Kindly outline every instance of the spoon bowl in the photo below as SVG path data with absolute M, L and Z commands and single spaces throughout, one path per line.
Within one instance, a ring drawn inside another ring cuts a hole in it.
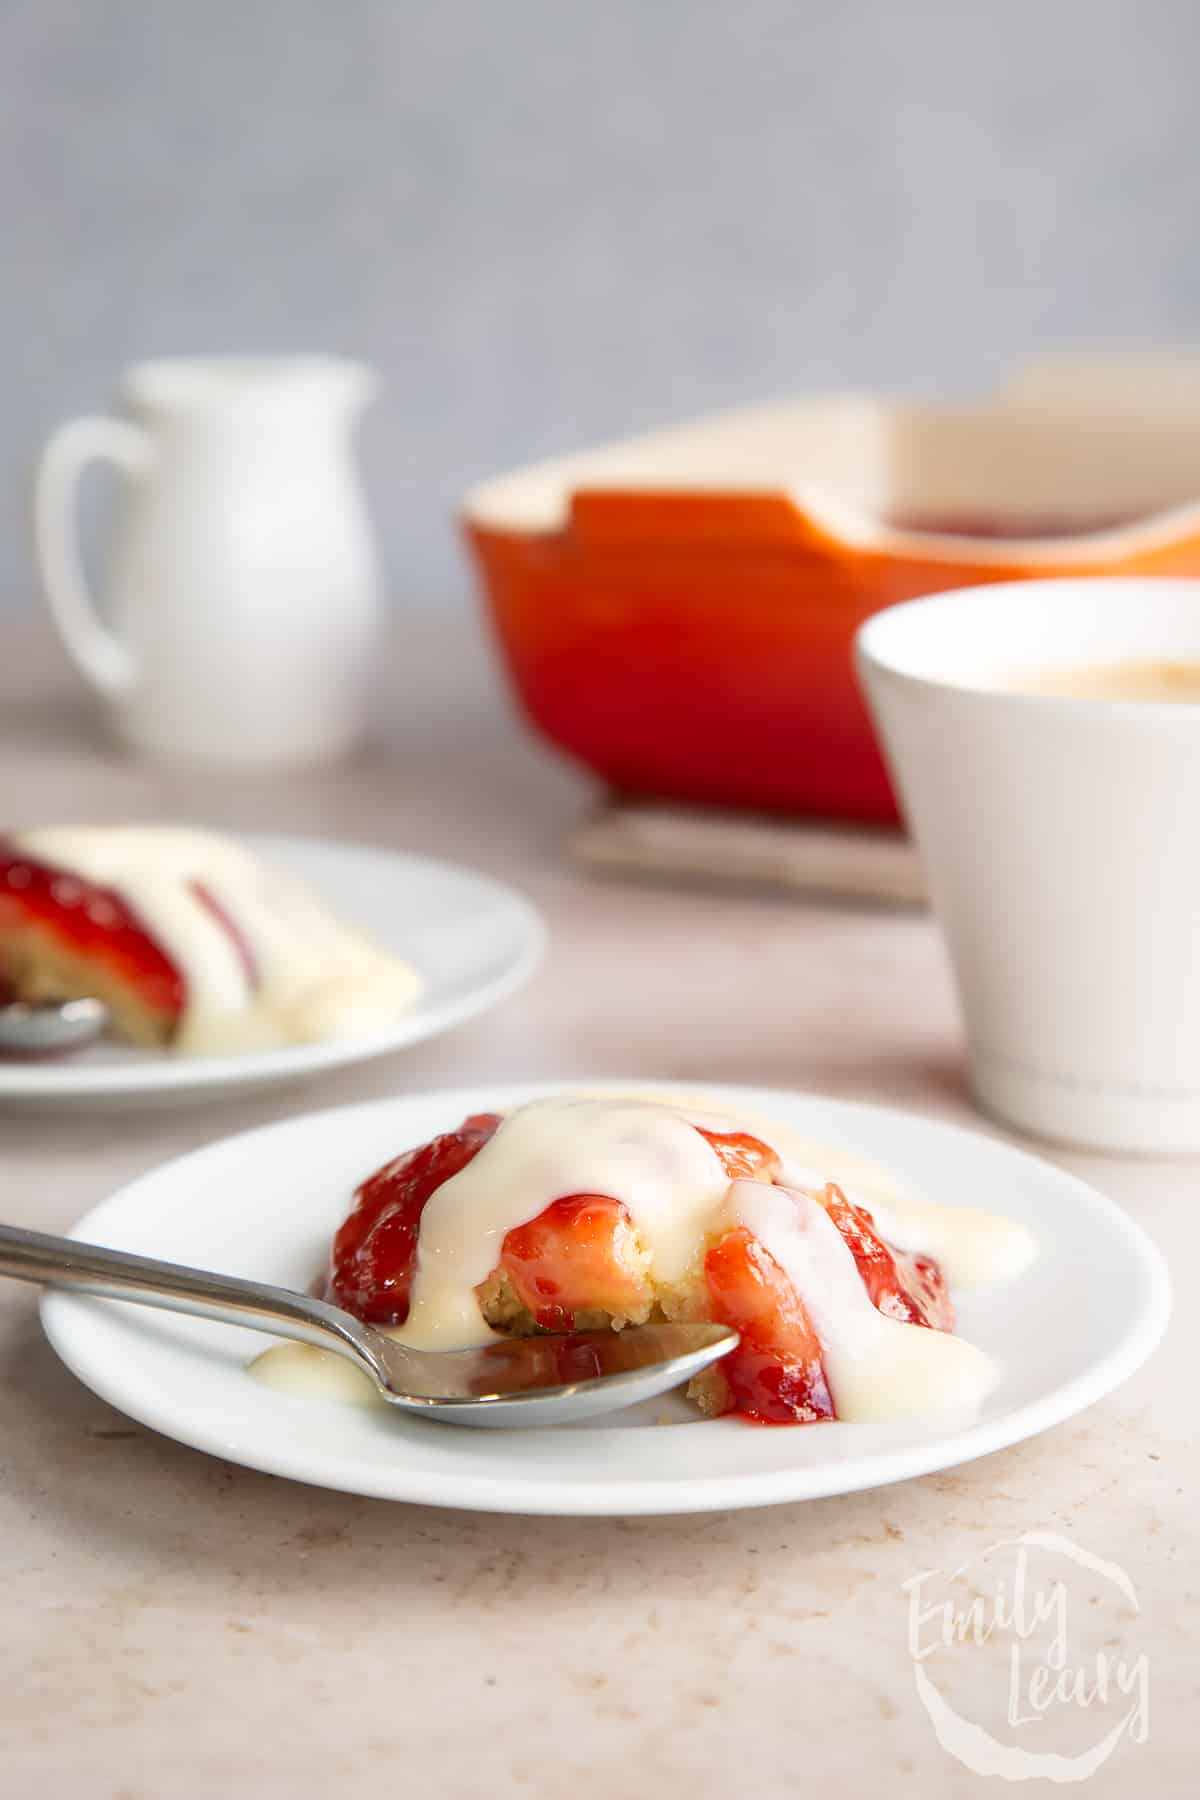
M 623 1329 L 503 1339 L 475 1349 L 452 1352 L 418 1352 L 368 1327 L 380 1368 L 375 1378 L 382 1397 L 391 1404 L 460 1424 L 503 1427 L 574 1423 L 660 1395 L 686 1381 L 737 1346 L 737 1333 L 717 1324 L 664 1322 Z
M 11 1001 L 0 1005 L 0 1056 L 42 1059 L 68 1054 L 96 1040 L 106 1029 L 109 1018 L 108 1008 L 96 998 L 80 998 L 67 1001 L 41 1002 Z

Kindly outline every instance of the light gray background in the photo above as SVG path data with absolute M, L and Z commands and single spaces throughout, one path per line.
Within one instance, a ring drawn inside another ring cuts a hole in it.
M 28 462 L 58 417 L 108 404 L 121 363 L 140 355 L 202 349 L 328 348 L 361 354 L 380 365 L 388 384 L 362 444 L 394 595 L 405 605 L 460 604 L 468 583 L 448 516 L 470 480 L 538 455 L 715 407 L 840 382 L 957 390 L 987 383 L 1028 349 L 1082 342 L 1146 344 L 1190 335 L 1200 314 L 1200 5 L 1186 0 L 525 0 L 0 0 L 3 403 L 0 407 L 0 608 L 33 600 L 24 512 Z

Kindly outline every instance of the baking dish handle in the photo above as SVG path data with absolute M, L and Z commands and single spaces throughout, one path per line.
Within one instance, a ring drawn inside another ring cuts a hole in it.
M 567 536 L 590 547 L 656 544 L 676 544 L 692 549 L 724 547 L 741 550 L 839 541 L 827 522 L 818 520 L 798 496 L 787 492 L 605 489 L 574 490 L 569 503 Z

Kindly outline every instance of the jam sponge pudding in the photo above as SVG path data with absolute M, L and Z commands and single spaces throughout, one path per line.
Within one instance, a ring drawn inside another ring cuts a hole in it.
M 870 1193 L 834 1180 L 847 1159 L 796 1143 L 788 1132 L 652 1099 L 561 1096 L 531 1102 L 507 1114 L 483 1113 L 384 1166 L 363 1183 L 333 1245 L 328 1298 L 413 1345 L 441 1349 L 485 1343 L 496 1334 L 614 1327 L 660 1318 L 718 1321 L 739 1331 L 739 1348 L 692 1383 L 691 1395 L 705 1414 L 737 1413 L 766 1424 L 806 1424 L 828 1419 L 881 1420 L 975 1406 L 994 1383 L 997 1365 L 955 1333 L 950 1283 L 1013 1273 L 1033 1251 L 1024 1229 L 981 1213 L 904 1202 L 876 1172 Z
M 164 828 L 54 827 L 0 836 L 0 980 L 17 999 L 44 1000 L 96 996 L 108 1005 L 115 1034 L 131 1042 L 199 1054 L 258 1049 L 380 1031 L 414 1002 L 422 983 L 412 969 L 336 919 L 304 884 L 215 833 Z

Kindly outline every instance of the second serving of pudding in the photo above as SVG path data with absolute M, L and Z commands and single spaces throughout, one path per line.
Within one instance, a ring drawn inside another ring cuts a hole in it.
M 364 1038 L 384 1031 L 419 999 L 424 984 L 417 970 L 338 917 L 306 883 L 229 838 L 208 831 L 160 826 L 55 826 L 11 832 L 0 838 L 0 982 L 15 998 L 37 1002 L 92 997 L 105 1002 L 116 1038 L 192 1056 L 250 1052 L 333 1039 Z

